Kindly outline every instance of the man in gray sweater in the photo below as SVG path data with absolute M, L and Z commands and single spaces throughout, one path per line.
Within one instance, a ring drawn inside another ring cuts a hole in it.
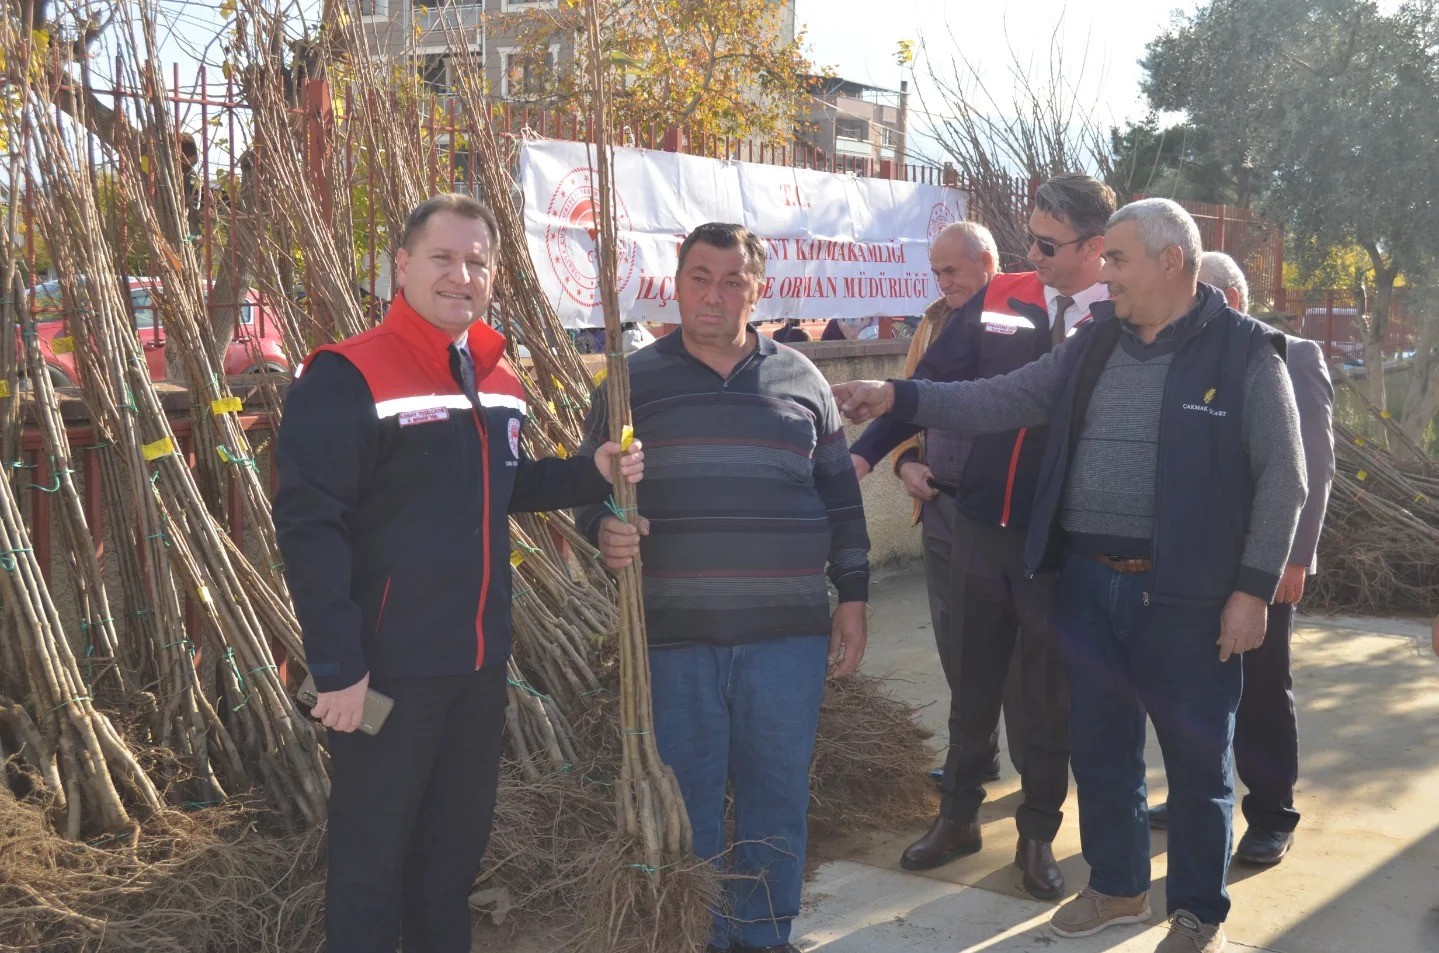
M 1268 867 L 1280 862 L 1291 849 L 1300 815 L 1293 802 L 1299 767 L 1299 739 L 1290 663 L 1290 646 L 1295 608 L 1304 595 L 1306 576 L 1318 571 L 1317 551 L 1335 469 L 1332 417 L 1334 390 L 1319 343 L 1287 335 L 1286 363 L 1298 406 L 1308 486 L 1308 494 L 1276 597 L 1269 609 L 1266 636 L 1260 648 L 1245 655 L 1243 695 L 1236 717 L 1234 748 L 1235 771 L 1248 790 L 1240 805 L 1248 826 L 1235 851 L 1236 861 Z M 1222 291 L 1233 310 L 1248 314 L 1248 283 L 1238 264 L 1223 252 L 1208 251 L 1202 255 L 1199 280 Z M 1168 827 L 1167 805 L 1152 806 L 1148 817 L 1152 828 Z
M 1201 238 L 1192 217 L 1174 202 L 1151 198 L 1116 211 L 1106 228 L 1103 272 L 1112 304 L 1092 307 L 1094 320 L 1042 358 L 1004 377 L 953 383 L 918 381 L 854 382 L 834 388 L 843 412 L 857 422 L 887 413 L 923 426 L 983 432 L 1046 424 L 1050 429 L 1025 552 L 1030 573 L 1058 567 L 1059 646 L 1071 683 L 1072 768 L 1076 781 L 1083 853 L 1091 869 L 1090 884 L 1050 919 L 1060 936 L 1087 936 L 1115 923 L 1143 922 L 1151 916 L 1144 752 L 1146 713 L 1155 724 L 1169 777 L 1170 838 L 1167 895 L 1170 930 L 1158 953 L 1217 953 L 1226 946 L 1222 926 L 1230 906 L 1225 884 L 1233 833 L 1230 747 L 1242 684 L 1240 654 L 1261 644 L 1307 490 L 1295 397 L 1283 362 L 1284 338 L 1228 307 L 1219 291 L 1197 282 Z

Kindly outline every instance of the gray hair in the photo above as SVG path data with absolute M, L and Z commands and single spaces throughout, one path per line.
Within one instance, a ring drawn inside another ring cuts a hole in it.
M 1249 289 L 1246 277 L 1237 262 L 1230 255 L 1217 251 L 1207 251 L 1202 254 L 1199 270 L 1199 280 L 1223 290 L 1233 288 L 1239 295 L 1239 311 L 1247 314 L 1249 309 Z
M 988 228 L 977 222 L 965 220 L 952 223 L 946 226 L 935 236 L 935 240 L 947 236 L 954 236 L 960 239 L 969 258 L 974 261 L 980 261 L 987 252 L 997 267 L 1000 260 L 996 242 Z
M 1141 242 L 1151 257 L 1156 257 L 1170 246 L 1177 246 L 1182 251 L 1184 270 L 1191 275 L 1197 274 L 1202 245 L 1200 233 L 1194 218 L 1181 206 L 1172 200 L 1160 198 L 1150 198 L 1133 202 L 1119 209 L 1108 219 L 1106 230 L 1127 221 L 1136 221 Z

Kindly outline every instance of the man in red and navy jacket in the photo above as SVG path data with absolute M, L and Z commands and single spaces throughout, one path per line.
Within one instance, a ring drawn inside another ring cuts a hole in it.
M 400 292 L 379 327 L 312 353 L 287 397 L 277 447 L 276 529 L 319 698 L 312 714 L 330 730 L 331 774 L 326 930 L 331 953 L 394 953 L 402 930 L 406 953 L 469 953 L 469 897 L 488 839 L 497 786 L 511 636 L 508 514 L 573 507 L 606 499 L 619 446 L 609 442 L 595 458 L 530 460 L 521 443 L 526 408 L 523 389 L 503 356 L 505 339 L 484 323 L 499 255 L 494 213 L 467 195 L 430 198 L 410 214 L 402 235 L 396 270 Z M 368 687 L 394 699 L 393 709 L 377 735 L 357 733 Z M 627 480 L 638 481 L 643 460 L 636 443 L 620 463 Z
M 985 798 L 984 781 L 997 762 L 995 739 L 1003 700 L 1009 731 L 1020 726 L 1022 737 L 1008 739 L 1023 781 L 1024 798 L 1015 815 L 1019 836 L 1016 857 L 1025 891 L 1042 900 L 1061 897 L 1065 887 L 1050 847 L 1061 823 L 1068 778 L 1068 693 L 1053 633 L 1053 573 L 1029 574 L 1023 550 L 1046 440 L 1043 427 L 983 435 L 943 434 L 956 449 L 959 476 L 951 483 L 930 478 L 933 504 L 950 525 L 949 610 L 935 637 L 952 694 L 949 747 L 943 774 L 941 812 L 928 833 L 905 850 L 900 862 L 906 869 L 930 869 L 980 849 L 979 807 Z M 1115 210 L 1115 194 L 1101 182 L 1081 174 L 1062 174 L 1040 186 L 1029 222 L 1031 272 L 998 274 L 954 313 L 915 367 L 913 378 L 943 382 L 977 380 L 1003 375 L 1035 361 L 1089 319 L 1090 305 L 1109 296 L 1099 277 L 1105 223 Z M 872 465 L 921 429 L 883 416 L 872 423 L 850 450 Z M 1017 691 L 1004 692 L 1012 658 L 1019 664 Z

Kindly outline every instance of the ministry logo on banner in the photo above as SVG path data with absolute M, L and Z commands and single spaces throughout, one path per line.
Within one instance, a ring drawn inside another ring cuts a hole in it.
M 744 224 L 764 241 L 767 253 L 765 275 L 752 320 L 896 317 L 921 314 L 938 293 L 928 267 L 930 242 L 946 225 L 966 218 L 967 196 L 956 188 L 647 150 L 615 148 L 613 163 L 619 237 L 618 304 L 625 320 L 678 322 L 674 283 L 680 243 L 693 228 L 710 221 Z M 523 143 L 520 160 L 526 237 L 540 284 L 566 328 L 602 327 L 595 244 L 598 207 L 596 176 L 590 171 L 593 149 L 579 142 L 531 141 Z

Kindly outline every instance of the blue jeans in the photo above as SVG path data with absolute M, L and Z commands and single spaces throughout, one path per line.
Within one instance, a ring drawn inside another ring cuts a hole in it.
M 1147 598 L 1150 573 L 1119 574 L 1082 553 L 1072 553 L 1061 574 L 1057 595 L 1060 647 L 1070 684 L 1071 764 L 1076 783 L 1083 855 L 1091 868 L 1090 887 L 1108 895 L 1135 896 L 1150 887 L 1150 854 L 1144 755 L 1146 711 L 1155 726 L 1169 781 L 1167 912 L 1186 909 L 1205 923 L 1223 923 L 1230 907 L 1226 879 L 1232 845 L 1234 793 L 1231 745 L 1242 686 L 1242 664 L 1238 655 L 1221 664 L 1217 644 L 1221 607 L 1163 606 Z
M 806 847 L 810 765 L 827 669 L 828 637 L 790 636 L 730 647 L 695 645 L 650 650 L 655 738 L 662 758 L 673 768 L 693 826 L 695 853 L 726 867 L 726 781 L 733 788 L 734 846 L 728 870 L 754 878 L 727 882 L 727 912 L 716 912 L 712 943 L 722 950 L 732 943 L 758 947 L 788 943 L 793 918 L 798 914 Z

